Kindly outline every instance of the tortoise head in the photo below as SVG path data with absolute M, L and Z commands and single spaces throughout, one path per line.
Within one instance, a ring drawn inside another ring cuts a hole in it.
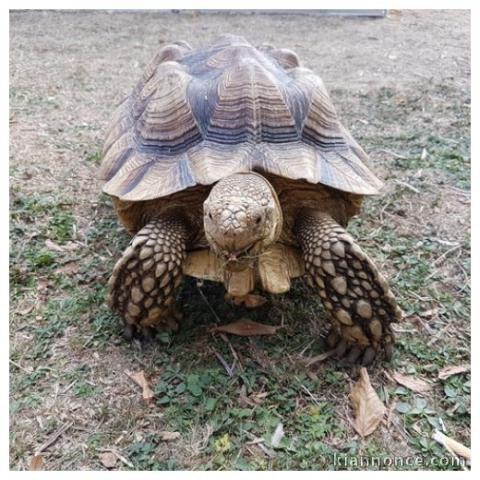
M 204 228 L 206 237 L 212 249 L 225 260 L 229 261 L 258 256 L 271 244 L 277 240 L 281 233 L 283 220 L 281 207 L 277 196 L 271 184 L 263 177 L 256 173 L 237 173 L 224 178 L 215 184 L 204 204 Z

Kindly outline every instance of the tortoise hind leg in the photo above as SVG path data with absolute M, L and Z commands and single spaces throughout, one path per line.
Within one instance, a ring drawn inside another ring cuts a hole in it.
M 371 363 L 377 354 L 383 350 L 387 359 L 391 358 L 394 340 L 390 324 L 401 319 L 402 314 L 388 285 L 371 260 L 360 248 L 349 234 L 327 214 L 313 209 L 306 209 L 301 211 L 296 221 L 295 229 L 301 246 L 307 271 L 312 277 L 319 290 L 323 303 L 333 321 L 332 330 L 328 339 L 330 345 L 336 347 L 338 357 L 345 357 L 349 363 L 359 362 L 365 365 Z
M 124 336 L 130 340 L 136 331 L 150 338 L 153 330 L 176 330 L 178 326 L 178 314 L 175 313 L 173 296 L 182 279 L 182 264 L 186 256 L 187 226 L 183 219 L 175 217 L 162 217 L 152 221 L 139 231 L 115 266 L 111 277 L 108 283 L 108 304 L 112 311 L 123 317 L 125 327 Z

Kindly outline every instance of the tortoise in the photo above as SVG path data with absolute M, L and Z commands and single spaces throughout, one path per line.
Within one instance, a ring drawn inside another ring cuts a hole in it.
M 340 360 L 369 365 L 377 357 L 391 358 L 394 340 L 391 325 L 403 316 L 384 277 L 345 229 L 349 220 L 360 211 L 363 197 L 380 193 L 382 183 L 370 169 L 368 157 L 340 122 L 322 80 L 309 69 L 302 67 L 295 52 L 266 45 L 256 48 L 240 36 L 224 35 L 208 46 L 194 50 L 184 41 L 163 47 L 145 69 L 143 76 L 118 108 L 107 131 L 99 177 L 105 181 L 103 191 L 111 197 L 121 223 L 133 237 L 108 282 L 108 305 L 123 318 L 125 336 L 143 335 L 151 337 L 153 331 L 177 329 L 182 316 L 174 307 L 175 296 L 184 275 L 222 282 L 231 297 L 242 297 L 257 288 L 276 294 L 288 291 L 293 278 L 306 275 L 322 301 L 332 325 L 327 339 Z

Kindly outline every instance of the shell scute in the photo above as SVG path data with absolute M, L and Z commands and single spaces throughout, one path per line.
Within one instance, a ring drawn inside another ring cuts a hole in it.
M 382 184 L 369 169 L 367 156 L 340 122 L 322 80 L 310 70 L 301 66 L 296 54 L 290 50 L 271 47 L 256 48 L 240 37 L 229 35 L 221 37 L 208 47 L 194 50 L 182 41 L 162 48 L 145 70 L 143 76 L 126 100 L 120 104 L 107 131 L 100 177 L 105 180 L 104 191 L 123 200 L 138 201 L 163 197 L 199 184 L 207 185 L 233 173 L 253 170 L 325 185 L 347 192 L 358 194 L 377 194 Z

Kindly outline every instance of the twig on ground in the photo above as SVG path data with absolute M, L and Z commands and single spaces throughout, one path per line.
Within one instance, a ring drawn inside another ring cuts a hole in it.
M 217 322 L 221 324 L 221 319 L 220 319 L 215 311 L 208 301 L 202 290 L 198 284 L 198 282 L 196 285 L 199 292 L 203 300 L 208 307 L 211 312 L 215 318 Z
M 310 397 L 316 405 L 320 407 L 321 405 L 311 392 L 310 393 L 309 389 L 302 384 L 300 384 L 302 388 Z M 297 381 L 301 382 L 300 381 L 298 378 L 299 377 L 295 377 Z
M 14 361 L 10 359 L 9 358 L 10 363 L 21 370 L 24 371 L 29 374 L 33 373 L 33 369 L 31 367 L 29 368 L 24 367 Z
M 250 438 L 251 438 L 252 442 L 247 442 L 251 445 L 255 444 L 259 446 L 266 455 L 270 458 L 274 458 L 276 455 L 274 451 L 268 448 L 263 444 L 264 440 L 263 438 L 259 438 L 254 436 L 254 435 L 247 431 L 242 429 L 243 433 L 244 433 Z
M 241 371 L 242 370 L 243 372 L 243 366 L 237 353 L 233 347 L 227 336 L 223 333 L 221 333 L 219 334 L 220 338 L 227 343 L 231 351 L 233 356 L 237 363 Z
M 437 265 L 443 261 L 447 256 L 457 250 L 461 249 L 461 245 L 457 245 L 453 247 L 445 252 L 439 257 L 434 261 L 433 261 L 432 265 Z
M 63 391 L 59 393 L 63 394 L 67 393 L 77 382 L 77 380 L 72 381 L 67 387 L 65 387 Z
M 305 347 L 300 351 L 298 355 L 302 357 L 305 352 L 316 340 L 315 339 L 310 341 L 309 341 Z
M 458 442 L 446 436 L 436 429 L 432 435 L 432 438 L 444 447 L 457 461 L 463 470 L 467 470 L 460 460 L 458 454 L 467 460 L 471 460 L 471 450 Z
M 455 260 L 455 263 L 457 266 L 461 271 L 464 277 L 464 285 L 460 288 L 458 290 L 459 292 L 463 292 L 468 285 L 469 287 L 470 280 L 469 276 L 466 271 L 463 267 L 458 260 Z
M 440 244 L 441 245 L 452 247 L 459 245 L 459 243 L 441 239 L 434 237 L 430 237 L 429 240 Z
M 63 425 L 60 429 L 55 432 L 36 450 L 35 455 L 38 455 L 45 450 L 55 443 L 65 432 L 73 426 L 74 422 L 70 422 L 68 423 Z
M 233 377 L 234 373 L 235 365 L 236 360 L 234 358 L 234 361 L 232 365 L 232 367 L 230 367 L 223 357 L 215 350 L 214 349 L 214 353 L 217 358 L 220 362 L 226 371 L 229 376 L 229 377 Z
M 124 457 L 116 450 L 112 448 L 97 448 L 98 451 L 103 452 L 109 452 L 116 456 L 119 460 L 130 468 L 134 469 L 134 465 L 130 462 Z
M 399 180 L 393 180 L 393 182 L 397 184 L 405 187 L 413 192 L 418 194 L 421 193 L 419 190 L 406 182 Z
M 384 149 L 379 149 L 376 151 L 384 153 L 391 155 L 396 158 L 406 160 L 410 160 L 410 158 L 404 156 L 390 150 Z
M 432 337 L 427 343 L 428 346 L 430 346 L 437 342 L 438 340 L 443 339 L 445 335 L 452 336 L 448 334 L 448 330 L 451 328 L 451 324 L 447 324 L 435 334 Z

